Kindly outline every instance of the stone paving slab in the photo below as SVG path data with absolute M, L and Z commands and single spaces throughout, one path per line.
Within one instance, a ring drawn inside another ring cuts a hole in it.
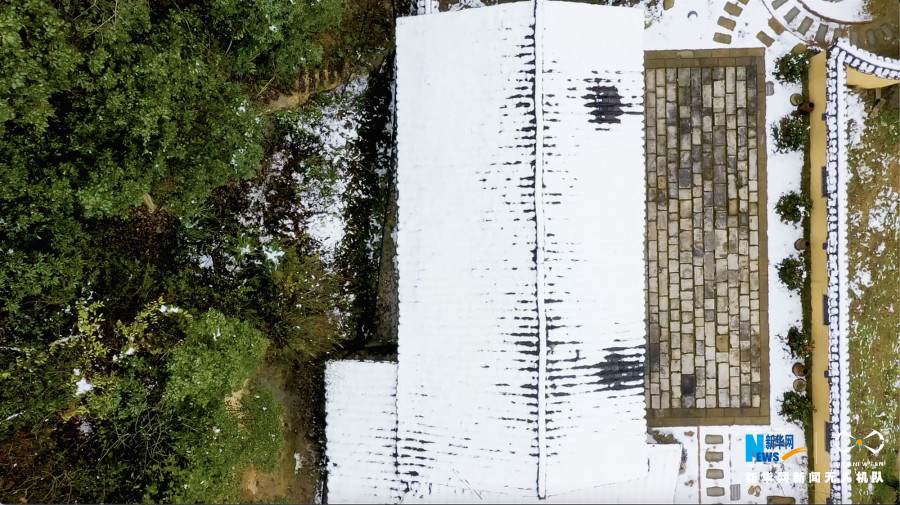
M 694 51 L 646 51 L 645 131 L 647 162 L 648 362 L 646 396 L 649 426 L 741 424 L 767 424 L 769 420 L 769 368 L 767 312 L 765 92 L 764 49 L 730 49 Z

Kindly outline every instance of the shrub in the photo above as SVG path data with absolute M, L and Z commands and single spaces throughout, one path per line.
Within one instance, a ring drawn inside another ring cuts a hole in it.
M 805 76 L 808 70 L 810 56 L 808 52 L 796 53 L 792 52 L 781 57 L 776 60 L 776 69 L 774 75 L 780 82 L 787 83 L 800 83 Z
M 785 116 L 777 123 L 772 125 L 771 129 L 771 133 L 775 147 L 778 152 L 787 152 L 800 150 L 809 138 L 809 127 L 803 118 L 791 116 Z
M 796 358 L 804 360 L 810 357 L 814 347 L 811 340 L 810 336 L 797 327 L 791 327 L 787 333 L 787 343 L 792 353 Z
M 784 394 L 780 409 L 779 414 L 783 416 L 788 420 L 802 426 L 810 421 L 812 413 L 816 410 L 809 397 L 804 394 L 792 391 L 784 392 Z
M 802 260 L 795 256 L 784 259 L 777 267 L 779 279 L 783 282 L 788 289 L 799 292 L 802 288 L 806 273 L 804 269 L 804 264 Z
M 792 191 L 781 196 L 777 203 L 775 208 L 782 221 L 786 223 L 798 223 L 808 212 L 812 208 L 812 203 L 809 197 L 805 194 Z

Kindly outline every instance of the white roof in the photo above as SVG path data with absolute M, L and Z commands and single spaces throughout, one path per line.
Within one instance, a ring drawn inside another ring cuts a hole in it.
M 548 496 L 544 501 L 534 496 L 515 496 L 487 491 L 476 491 L 461 487 L 433 487 L 431 495 L 405 495 L 405 502 L 453 503 L 515 503 L 519 504 L 554 503 L 564 504 L 617 503 L 672 503 L 681 463 L 682 451 L 682 444 L 663 444 L 649 446 L 649 472 L 640 479 L 621 481 L 600 486 L 581 489 L 573 492 Z
M 421 496 L 441 486 L 522 496 L 546 496 L 640 477 L 648 473 L 643 378 L 645 335 L 643 97 L 642 11 L 567 3 L 509 4 L 454 13 L 398 19 L 397 31 L 399 347 L 398 420 L 399 477 Z M 535 110 L 534 95 L 544 106 Z
M 328 431 L 328 459 L 343 462 L 344 474 L 337 480 L 329 476 L 329 501 L 360 501 L 397 491 L 404 502 L 473 501 L 532 502 L 538 500 L 671 501 L 674 485 L 656 471 L 672 473 L 669 449 L 651 450 L 646 442 L 644 389 L 645 303 L 644 285 L 645 169 L 643 154 L 643 14 L 640 10 L 538 0 L 397 20 L 398 205 L 399 337 L 396 388 L 396 475 L 386 477 L 387 459 L 348 468 L 348 441 L 334 439 L 350 429 Z M 392 482 L 375 493 L 368 482 L 376 475 Z M 364 452 L 371 444 L 356 432 L 354 442 Z M 370 407 L 360 403 L 355 414 L 360 422 Z M 384 426 L 382 413 L 368 423 Z M 338 482 L 350 487 L 336 496 Z M 338 417 L 329 410 L 328 423 Z
M 395 448 L 397 420 L 395 398 L 397 379 L 397 363 L 345 361 L 328 362 L 325 370 L 326 404 L 327 471 L 328 500 L 332 503 L 394 503 L 398 501 Z

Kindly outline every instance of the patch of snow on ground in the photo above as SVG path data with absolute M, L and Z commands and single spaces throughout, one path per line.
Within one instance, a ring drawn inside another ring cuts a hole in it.
M 846 96 L 846 111 L 848 123 L 852 122 L 853 126 L 850 129 L 848 140 L 848 146 L 853 146 L 857 144 L 861 141 L 861 136 L 865 126 L 865 119 L 867 115 L 865 111 L 865 104 L 860 94 L 856 92 L 849 92 Z
M 263 246 L 262 250 L 268 261 L 272 262 L 277 266 L 279 262 L 279 258 L 285 254 L 285 252 L 274 248 L 270 248 L 269 246 Z
M 678 427 L 674 428 L 661 428 L 657 429 L 660 433 L 672 435 L 682 447 L 683 455 L 682 467 L 677 478 L 674 499 L 674 503 L 699 503 L 701 491 L 700 486 L 700 475 L 699 471 L 701 467 L 699 459 L 698 442 L 698 430 L 694 427 L 683 428 Z
M 197 258 L 199 267 L 205 269 L 210 269 L 214 266 L 213 261 L 211 256 L 206 254 L 202 254 Z
M 484 3 L 480 0 L 459 0 L 459 2 L 450 6 L 450 11 L 456 11 L 468 8 L 485 7 Z
M 721 8 L 707 0 L 678 0 L 671 9 L 662 11 L 660 18 L 644 31 L 644 50 L 701 49 L 710 49 L 719 48 L 723 46 L 712 41 L 715 25 Z
M 9 421 L 16 418 L 17 417 L 18 417 L 24 412 L 19 412 L 12 414 L 5 419 L 4 418 L 4 422 Z
M 794 379 L 791 368 L 794 361 L 781 336 L 793 325 L 801 326 L 802 310 L 799 295 L 788 290 L 778 279 L 776 265 L 785 258 L 797 254 L 792 245 L 802 233 L 793 226 L 782 222 L 773 208 L 781 194 L 801 189 L 802 152 L 776 153 L 771 141 L 767 141 L 767 214 L 769 317 L 770 401 L 771 425 L 761 426 L 678 427 L 658 430 L 673 435 L 688 449 L 690 462 L 701 462 L 700 468 L 679 476 L 676 502 L 695 502 L 699 502 L 746 503 L 765 503 L 768 495 L 792 496 L 799 502 L 807 501 L 807 483 L 760 482 L 755 484 L 746 483 L 746 473 L 789 472 L 792 481 L 794 471 L 807 474 L 807 459 L 804 453 L 777 465 L 745 462 L 744 437 L 748 434 L 789 434 L 794 436 L 794 447 L 806 446 L 802 428 L 788 422 L 778 414 L 783 393 L 791 390 Z M 673 8 L 663 11 L 660 20 L 645 30 L 645 50 L 712 49 L 765 47 L 755 36 L 766 27 L 770 15 L 761 1 L 745 4 L 732 34 L 732 44 L 725 45 L 712 41 L 713 34 L 718 31 L 729 32 L 715 24 L 722 12 L 723 3 L 704 0 L 677 0 Z M 801 93 L 801 84 L 782 84 L 772 76 L 776 58 L 789 52 L 800 40 L 786 32 L 766 50 L 766 81 L 774 82 L 774 94 L 766 99 L 766 136 L 771 125 L 794 110 L 789 100 L 792 93 Z M 687 431 L 694 431 L 698 437 L 710 434 L 722 435 L 725 441 L 725 460 L 718 467 L 725 471 L 726 479 L 707 483 L 704 471 L 710 466 L 700 454 L 696 438 L 683 435 Z M 726 496 L 719 498 L 707 497 L 705 488 L 712 485 L 726 487 Z M 684 484 L 697 474 L 703 489 L 688 491 Z M 740 500 L 730 501 L 729 484 L 741 484 Z M 759 485 L 761 489 L 759 496 L 747 495 L 750 485 Z
M 301 202 L 315 202 L 316 210 L 307 223 L 307 233 L 323 246 L 325 258 L 333 257 L 334 252 L 344 236 L 345 224 L 344 216 L 345 206 L 341 197 L 346 190 L 345 164 L 355 158 L 357 151 L 350 147 L 357 137 L 361 121 L 359 110 L 355 105 L 356 99 L 368 89 L 368 76 L 363 75 L 335 89 L 332 93 L 333 100 L 319 108 L 319 116 L 301 120 L 297 127 L 318 138 L 322 145 L 321 155 L 329 168 L 334 170 L 332 187 L 317 187 L 310 178 L 297 177 L 297 182 L 309 188 L 301 194 Z
M 301 454 L 295 452 L 293 455 L 295 461 L 294 474 L 297 475 L 300 471 L 302 469 L 303 459 Z
M 92 390 L 94 386 L 88 382 L 86 378 L 81 378 L 76 384 L 77 388 L 76 395 L 82 395 Z
M 864 10 L 865 4 L 865 0 L 843 0 L 839 1 L 829 0 L 803 0 L 806 6 L 813 12 L 822 16 L 839 21 L 852 22 L 868 21 L 872 18 Z

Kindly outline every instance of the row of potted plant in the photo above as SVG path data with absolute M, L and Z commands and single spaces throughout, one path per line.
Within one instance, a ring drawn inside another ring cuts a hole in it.
M 801 151 L 809 141 L 809 124 L 808 115 L 815 107 L 803 94 L 797 93 L 791 96 L 791 104 L 798 108 L 772 125 L 770 138 L 777 152 Z M 815 408 L 806 390 L 806 381 L 799 377 L 794 384 L 794 390 L 785 392 L 782 399 L 779 414 L 798 425 L 808 423 Z M 810 197 L 802 192 L 790 191 L 779 198 L 774 207 L 782 222 L 796 226 L 809 216 L 812 205 Z M 784 83 L 801 83 L 809 68 L 809 52 L 790 52 L 776 60 L 775 78 Z M 809 333 L 793 325 L 785 334 L 785 341 L 793 357 L 800 362 L 794 365 L 794 374 L 800 368 L 805 376 L 814 346 Z M 776 267 L 779 279 L 789 290 L 800 293 L 804 286 L 807 275 L 804 258 L 796 253 L 782 260 Z M 798 249 L 808 249 L 809 241 L 800 238 L 794 246 Z

